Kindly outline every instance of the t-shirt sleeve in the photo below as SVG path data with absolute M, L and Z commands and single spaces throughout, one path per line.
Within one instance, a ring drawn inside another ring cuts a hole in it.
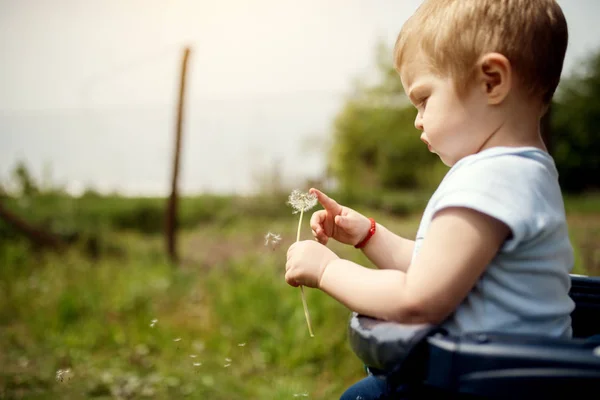
M 529 160 L 518 157 L 495 157 L 479 160 L 469 165 L 461 167 L 450 176 L 441 189 L 433 208 L 433 214 L 447 207 L 465 207 L 473 209 L 497 219 L 506 224 L 511 229 L 512 237 L 506 241 L 503 247 L 503 251 L 511 251 L 531 234 L 533 221 L 535 220 L 536 204 L 540 191 L 536 189 L 538 184 L 543 183 L 543 173 Z

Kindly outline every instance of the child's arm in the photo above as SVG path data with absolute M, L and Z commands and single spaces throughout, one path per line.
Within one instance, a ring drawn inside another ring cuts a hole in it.
M 445 319 L 460 303 L 467 295 L 496 253 L 509 233 L 508 227 L 496 219 L 466 208 L 449 208 L 439 212 L 431 222 L 428 232 L 418 255 L 408 272 L 370 270 L 342 260 L 335 260 L 328 264 L 321 277 L 320 288 L 352 310 L 362 314 L 388 320 L 397 320 L 406 323 L 438 323 Z
M 289 247 L 286 280 L 293 285 L 312 285 L 321 289 L 353 311 L 379 319 L 400 321 L 404 323 L 439 323 L 454 311 L 475 284 L 510 232 L 505 224 L 493 218 L 467 208 L 447 208 L 437 213 L 431 223 L 419 253 L 407 273 L 397 270 L 376 270 L 363 267 L 349 261 L 340 259 L 325 248 L 318 256 L 317 248 Z M 314 243 L 304 243 L 310 247 L 320 246 Z
M 377 222 L 376 232 L 363 249 L 364 254 L 368 257 L 370 261 L 380 269 L 393 269 L 406 272 L 410 264 L 415 244 L 413 240 L 406 239 L 390 231 L 382 225 Z
M 317 211 L 312 216 L 310 221 L 314 237 L 325 246 L 331 237 L 344 244 L 354 245 L 360 242 L 368 233 L 371 223 L 367 217 L 350 208 L 341 205 L 317 189 L 311 188 L 310 192 L 316 195 L 324 210 Z M 376 233 L 362 250 L 367 257 L 380 269 L 395 269 L 406 271 L 410 263 L 414 246 L 414 241 L 400 237 L 377 223 Z

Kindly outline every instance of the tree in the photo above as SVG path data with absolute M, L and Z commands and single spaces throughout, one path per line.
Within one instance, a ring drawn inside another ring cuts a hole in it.
M 28 168 L 24 162 L 19 161 L 14 168 L 12 172 L 13 178 L 17 186 L 18 196 L 31 197 L 39 193 L 39 186 L 30 172 Z
M 332 142 L 329 152 L 329 173 L 337 180 L 341 190 L 352 196 L 357 189 L 386 190 L 411 189 L 429 187 L 438 183 L 445 170 L 439 168 L 439 159 L 428 151 L 418 139 L 419 133 L 414 126 L 416 111 L 405 96 L 399 76 L 393 67 L 391 53 L 384 45 L 380 44 L 377 49 L 376 67 L 377 81 L 370 86 L 358 82 L 334 121 Z
M 581 192 L 587 190 L 600 190 L 600 50 L 593 54 L 582 64 L 582 68 L 561 82 L 552 106 L 551 124 L 553 154 L 559 173 L 559 179 L 564 190 L 570 192 Z

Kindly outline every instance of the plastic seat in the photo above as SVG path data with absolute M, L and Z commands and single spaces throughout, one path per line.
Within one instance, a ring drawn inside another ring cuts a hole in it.
M 380 321 L 354 314 L 349 327 L 351 348 L 375 374 L 387 375 L 394 385 L 410 385 L 420 388 L 405 398 L 419 398 L 433 394 L 439 398 L 476 398 L 503 399 L 560 398 L 587 391 L 596 397 L 600 392 L 600 278 L 572 275 L 571 295 L 577 305 L 573 313 L 573 339 L 561 339 L 530 335 L 515 335 L 493 332 L 453 336 L 431 325 L 407 325 Z

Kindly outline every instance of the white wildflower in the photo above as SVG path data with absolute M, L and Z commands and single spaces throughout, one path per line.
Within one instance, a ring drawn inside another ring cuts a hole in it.
M 155 325 L 158 321 L 157 319 L 155 319 L 151 320 L 151 322 L 150 327 L 154 327 Z
M 238 343 L 238 347 L 242 347 L 246 345 L 245 341 L 244 343 Z
M 289 196 L 288 200 L 288 204 L 294 209 L 294 213 L 301 212 L 305 212 L 313 208 L 317 203 L 317 197 L 315 194 L 302 192 L 298 189 L 294 189 Z
M 194 361 L 193 366 L 197 367 L 202 365 L 202 363 L 200 362 L 195 362 Z
M 265 246 L 269 246 L 269 245 L 274 248 L 275 247 L 282 241 L 281 237 L 279 234 L 271 233 L 273 232 L 268 232 L 265 236 Z
M 177 342 L 181 341 L 181 338 L 176 338 L 172 341 Z
M 190 354 L 189 357 L 191 358 L 195 358 L 198 356 L 194 354 Z
M 224 363 L 224 368 L 226 368 L 230 366 L 232 364 L 230 363 L 226 363 L 225 365 Z
M 225 358 L 225 360 L 228 364 L 229 363 L 232 361 L 230 358 Z
M 69 381 L 72 377 L 73 374 L 69 368 L 65 369 L 59 369 L 56 373 L 56 380 L 60 382 Z
M 308 397 L 308 393 L 304 392 L 305 393 L 297 393 L 292 396 L 296 397 Z

